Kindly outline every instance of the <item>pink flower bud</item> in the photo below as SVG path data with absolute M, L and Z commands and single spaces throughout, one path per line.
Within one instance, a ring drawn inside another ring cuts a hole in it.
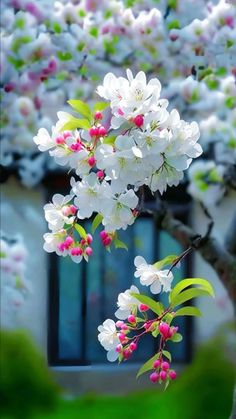
M 159 377 L 158 373 L 157 372 L 153 372 L 150 376 L 151 377 L 149 377 L 152 382 L 152 383 L 156 383 L 158 381 Z
M 130 349 L 126 349 L 123 351 L 123 355 L 125 359 L 128 359 L 130 357 L 131 353 L 129 350 Z
M 101 120 L 103 118 L 103 114 L 99 111 L 96 111 L 94 115 L 94 118 L 97 120 Z
M 106 231 L 104 230 L 103 229 L 100 233 L 100 237 L 103 239 L 105 239 L 108 235 Z
M 161 364 L 161 362 L 158 358 L 155 362 L 154 360 L 153 367 L 154 368 L 159 368 Z
M 164 370 L 160 371 L 160 374 L 159 374 L 162 381 L 165 381 L 167 377 L 167 375 L 166 371 L 162 371 Z
M 161 324 L 160 322 L 159 329 L 159 330 L 164 339 L 170 338 L 169 337 L 170 327 L 167 323 L 163 322 Z
M 64 139 L 66 139 L 72 137 L 72 132 L 70 131 L 64 131 L 63 134 Z
M 105 127 L 104 126 L 100 126 L 98 129 L 98 135 L 101 137 L 105 136 L 107 133 L 107 131 Z
M 137 346 L 138 345 L 134 342 L 131 342 L 129 346 L 130 350 L 132 351 L 136 350 Z
M 80 243 L 82 246 L 85 245 L 86 241 L 83 237 L 80 241 Z
M 163 362 L 161 365 L 162 370 L 167 371 L 168 370 L 170 366 L 168 362 Z
M 124 323 L 121 327 L 121 329 L 125 331 L 129 329 L 129 327 Z
M 108 235 L 104 240 L 103 238 L 103 245 L 105 246 L 109 246 L 111 244 L 112 240 Z
M 63 252 L 65 249 L 65 244 L 64 243 L 65 242 L 61 243 L 58 245 L 58 249 Z
M 139 306 L 139 310 L 142 312 L 144 312 L 150 309 L 149 308 L 148 306 L 144 304 L 140 304 Z
M 72 248 L 70 252 L 71 255 L 74 256 L 81 256 L 83 252 L 83 250 L 79 247 L 74 247 L 76 248 Z
M 136 317 L 133 315 L 129 315 L 128 318 L 128 322 L 131 323 L 136 323 Z
M 70 211 L 72 215 L 75 215 L 77 211 L 77 210 L 76 206 L 72 205 L 70 205 Z
M 88 160 L 88 163 L 90 167 L 93 167 L 96 161 L 96 160 L 94 156 L 90 156 Z
M 70 216 L 70 207 L 68 206 L 64 206 L 61 211 L 62 211 L 62 214 L 67 217 L 69 214 Z
M 93 252 L 92 248 L 91 247 L 87 247 L 85 250 L 86 255 L 91 256 Z
M 98 127 L 94 126 L 90 128 L 89 131 L 90 136 L 93 137 L 98 136 L 99 131 Z
M 120 344 L 117 345 L 115 350 L 117 351 L 115 352 L 121 353 L 123 348 L 124 347 Z
M 121 343 L 123 343 L 126 339 L 126 337 L 124 333 L 118 333 L 118 337 Z
M 74 241 L 72 237 L 70 236 L 68 236 L 65 241 L 64 243 L 67 248 L 71 246 L 71 245 Z
M 178 327 L 171 327 L 170 329 L 167 337 L 170 338 L 178 331 Z
M 175 380 L 177 376 L 176 372 L 173 370 L 172 369 L 169 373 L 169 376 L 171 380 Z
M 65 143 L 65 139 L 64 139 L 63 135 L 59 135 L 55 140 L 56 144 L 60 145 Z
M 144 122 L 144 118 L 143 115 L 137 115 L 137 116 L 133 118 L 133 120 L 134 124 L 138 127 L 141 127 L 142 126 Z
M 99 170 L 96 174 L 96 175 L 98 178 L 99 179 L 103 179 L 104 177 L 105 176 L 103 171 L 101 170 Z
M 87 242 L 90 246 L 91 242 L 92 244 L 93 238 L 91 234 L 87 234 Z

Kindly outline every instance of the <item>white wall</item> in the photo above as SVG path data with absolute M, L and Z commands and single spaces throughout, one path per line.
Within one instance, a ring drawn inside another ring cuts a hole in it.
M 11 178 L 6 183 L 1 186 L 1 230 L 12 238 L 17 234 L 22 235 L 29 254 L 27 258 L 26 276 L 32 283 L 33 292 L 26 301 L 23 307 L 19 310 L 16 320 L 17 326 L 29 329 L 39 346 L 46 354 L 47 318 L 47 256 L 43 250 L 43 235 L 47 228 L 44 220 L 43 209 L 44 202 L 43 197 L 43 191 L 39 187 L 32 189 L 27 189 L 22 186 L 15 179 Z

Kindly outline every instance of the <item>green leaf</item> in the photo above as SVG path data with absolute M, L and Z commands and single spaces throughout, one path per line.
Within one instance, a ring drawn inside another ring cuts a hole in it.
M 108 144 L 113 145 L 115 143 L 116 137 L 117 136 L 107 136 L 109 137 L 105 137 L 103 140 L 103 144 Z
M 181 334 L 179 333 L 174 333 L 174 334 L 170 340 L 173 342 L 177 343 L 182 341 L 183 338 Z
M 175 297 L 171 301 L 171 307 L 173 308 L 185 302 L 197 297 L 202 296 L 209 296 L 209 292 L 205 290 L 197 288 L 191 288 L 191 289 L 184 291 Z
M 82 238 L 86 239 L 87 237 L 87 235 L 85 229 L 79 224 L 75 224 L 75 228 L 76 230 Z
M 153 266 L 158 269 L 162 269 L 165 266 L 171 265 L 178 257 L 177 255 L 170 255 L 161 260 L 155 263 Z
M 196 307 L 190 306 L 186 306 L 182 308 L 181 308 L 175 312 L 175 313 L 174 317 L 181 316 L 201 316 L 202 314 L 200 310 Z
M 7 256 L 6 253 L 1 251 L 0 254 L 0 258 L 5 258 Z
M 106 109 L 108 107 L 109 107 L 110 104 L 107 102 L 97 102 L 96 104 L 95 102 L 94 108 L 94 112 L 98 111 L 102 111 Z
M 162 353 L 171 363 L 172 359 L 171 355 L 169 351 L 163 350 Z
M 72 54 L 68 51 L 65 52 L 59 51 L 58 50 L 57 55 L 58 59 L 61 61 L 68 61 L 72 59 L 73 58 Z
M 114 240 L 115 249 L 116 248 L 122 248 L 128 251 L 128 248 L 126 244 L 122 241 L 117 238 Z
M 94 233 L 98 226 L 101 224 L 103 217 L 102 215 L 98 213 L 93 220 L 92 225 L 92 233 Z
M 69 105 L 79 113 L 90 121 L 91 117 L 91 112 L 90 108 L 87 104 L 80 100 L 73 99 L 68 101 Z
M 87 119 L 78 119 L 71 116 L 70 120 L 69 120 L 64 124 L 60 130 L 61 131 L 70 130 L 74 130 L 78 128 L 87 129 L 89 129 L 91 125 Z
M 158 354 L 155 354 L 154 356 L 150 358 L 147 362 L 142 365 L 138 372 L 136 376 L 137 379 L 144 373 L 148 371 L 153 369 L 153 364 L 156 359 L 158 359 Z
M 214 298 L 214 291 L 211 285 L 207 280 L 200 278 L 189 278 L 182 280 L 179 282 L 177 284 L 172 290 L 170 293 L 169 297 L 169 301 L 172 302 L 175 297 L 180 294 L 181 291 L 188 287 L 192 285 L 199 285 L 201 289 L 208 291 L 209 295 L 213 296 Z
M 162 304 L 158 302 L 157 302 L 150 297 L 141 294 L 131 293 L 131 295 L 135 297 L 141 303 L 146 305 L 155 313 L 159 316 L 161 316 L 163 313 L 164 309 Z

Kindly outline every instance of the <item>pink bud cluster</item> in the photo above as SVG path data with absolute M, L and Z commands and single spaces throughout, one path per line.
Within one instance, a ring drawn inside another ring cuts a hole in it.
M 64 145 L 66 141 L 66 139 L 72 137 L 72 132 L 70 131 L 65 131 L 59 135 L 55 138 L 55 141 L 57 145 Z
M 159 326 L 159 331 L 165 341 L 166 340 L 171 339 L 176 332 L 178 331 L 178 327 L 172 326 L 171 328 L 168 323 L 162 322 L 161 322 Z
M 103 137 L 107 135 L 107 131 L 105 127 L 101 125 L 97 125 L 92 126 L 89 130 L 89 133 L 91 137 L 95 137 L 98 138 Z
M 136 325 L 136 318 L 134 315 L 130 315 L 127 320 L 127 325 L 124 321 L 120 321 L 120 320 L 116 322 L 116 327 L 121 330 L 118 334 L 118 339 L 119 337 L 120 344 L 117 345 L 116 350 L 119 354 L 119 357 L 120 361 L 129 359 L 132 354 L 137 348 L 137 343 L 136 339 L 129 338 L 127 335 L 133 330 L 134 325 Z
M 62 252 L 69 251 L 70 255 L 73 256 L 91 256 L 93 251 L 90 245 L 92 244 L 93 238 L 91 234 L 87 234 L 86 238 L 82 238 L 79 242 L 76 242 L 71 236 L 67 236 L 63 242 L 58 245 L 58 249 Z
M 151 382 L 156 383 L 157 381 L 160 383 L 164 382 L 169 379 L 174 380 L 177 376 L 176 372 L 174 370 L 170 370 L 170 366 L 169 362 L 165 361 L 163 361 L 161 357 L 155 360 L 153 364 L 153 368 L 155 371 L 150 374 L 150 378 L 149 376 Z
M 110 233 L 108 233 L 104 230 L 103 229 L 100 233 L 100 237 L 102 241 L 103 246 L 106 247 L 110 246 L 112 242 L 113 238 L 113 235 Z

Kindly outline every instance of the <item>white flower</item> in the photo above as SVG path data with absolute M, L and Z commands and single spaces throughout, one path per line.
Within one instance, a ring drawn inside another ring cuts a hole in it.
M 171 283 L 173 279 L 173 274 L 167 270 L 159 270 L 153 265 L 148 264 L 143 257 L 139 256 L 134 258 L 134 262 L 136 269 L 134 275 L 136 278 L 140 278 L 140 282 L 142 285 L 149 286 L 150 284 L 150 291 L 154 294 L 160 293 L 163 289 L 164 292 L 169 292 L 171 288 Z
M 34 142 L 38 145 L 39 150 L 43 152 L 48 150 L 56 146 L 55 140 L 49 135 L 48 131 L 44 128 L 40 128 L 37 135 L 33 137 Z M 55 129 L 55 127 L 54 126 L 53 129 L 53 133 Z
M 72 224 L 74 220 L 75 217 L 71 216 L 70 217 L 66 216 L 63 212 L 63 210 L 72 199 L 71 195 L 64 196 L 60 194 L 55 194 L 52 199 L 52 203 L 50 204 L 46 204 L 44 207 L 45 214 L 45 218 L 48 222 L 49 229 L 53 231 L 57 231 L 63 228 L 64 224 Z
M 102 222 L 107 232 L 112 232 L 119 229 L 126 229 L 128 225 L 131 225 L 134 221 L 135 218 L 131 210 L 131 209 L 135 209 L 138 204 L 138 198 L 132 189 L 128 191 L 118 196 L 119 197 L 114 197 L 105 203 L 101 208 L 101 212 L 104 217 Z
M 98 331 L 100 332 L 98 335 L 98 339 L 99 341 L 106 351 L 108 351 L 107 355 L 107 359 L 111 362 L 115 361 L 118 357 L 120 355 L 116 351 L 115 349 L 119 343 L 119 340 L 116 328 L 115 322 L 110 319 L 108 319 L 103 322 L 103 324 L 98 327 Z
M 106 208 L 112 194 L 110 185 L 104 180 L 101 184 L 99 181 L 95 173 L 91 173 L 88 175 L 83 177 L 82 181 L 78 182 L 71 182 L 72 189 L 76 196 L 74 201 L 76 206 L 79 208 L 77 215 L 80 219 L 88 218 L 95 212 L 101 212 L 103 208 Z
M 119 308 L 115 313 L 115 316 L 119 319 L 123 320 L 127 319 L 130 314 L 134 311 L 139 304 L 139 302 L 136 298 L 131 296 L 131 292 L 132 293 L 140 294 L 138 288 L 133 285 L 131 287 L 124 292 L 119 294 L 117 304 Z
M 45 233 L 43 236 L 45 242 L 43 247 L 46 252 L 50 253 L 55 252 L 59 255 L 61 255 L 66 256 L 68 253 L 67 249 L 63 252 L 59 250 L 59 244 L 63 241 L 66 236 L 66 230 L 60 230 L 59 232 L 55 233 Z

